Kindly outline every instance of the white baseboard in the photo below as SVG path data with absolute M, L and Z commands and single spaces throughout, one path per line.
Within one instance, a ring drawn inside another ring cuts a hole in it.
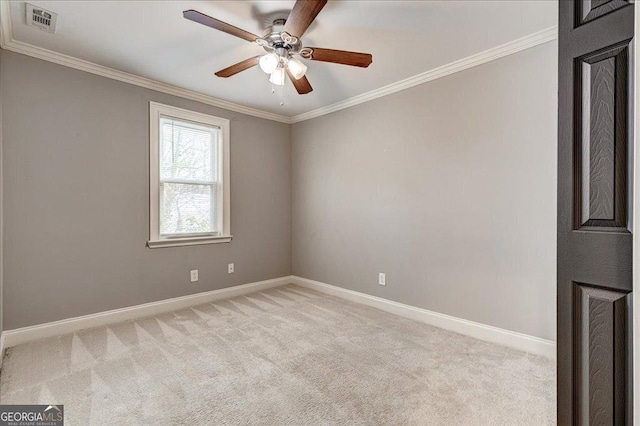
M 369 295 L 297 276 L 293 276 L 291 280 L 295 284 L 369 306 L 400 316 L 479 339 L 490 342 L 510 347 L 530 353 L 556 359 L 556 347 L 555 342 L 524 334 L 495 327 L 451 316 Z
M 283 277 L 257 282 L 129 307 L 16 329 L 4 331 L 0 337 L 0 368 L 2 361 L 2 354 L 6 348 L 36 340 L 70 333 L 89 328 L 131 320 L 233 297 L 292 283 L 376 308 L 394 314 L 479 339 L 499 344 L 546 357 L 555 358 L 556 350 L 555 343 L 551 341 L 427 310 L 304 278 L 296 276 Z
M 279 286 L 288 284 L 292 282 L 291 275 L 279 278 L 262 281 L 180 297 L 123 308 L 42 324 L 27 327 L 4 331 L 0 339 L 0 350 L 24 343 L 36 340 L 70 333 L 89 328 L 106 325 L 149 316 L 219 300 L 238 296 Z

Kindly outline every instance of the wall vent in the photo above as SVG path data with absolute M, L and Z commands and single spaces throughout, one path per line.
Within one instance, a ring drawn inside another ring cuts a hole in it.
M 55 33 L 56 28 L 57 14 L 26 2 L 26 25 L 51 33 Z

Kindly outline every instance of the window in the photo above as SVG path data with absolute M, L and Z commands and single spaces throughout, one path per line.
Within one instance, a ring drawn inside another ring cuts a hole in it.
M 150 239 L 148 243 L 149 248 L 227 242 L 231 240 L 230 228 L 229 163 L 229 120 L 151 102 L 150 107 Z

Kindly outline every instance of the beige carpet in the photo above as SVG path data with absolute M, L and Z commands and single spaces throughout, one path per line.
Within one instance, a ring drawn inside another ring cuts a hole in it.
M 0 378 L 0 403 L 5 404 L 52 403 L 65 404 L 66 424 L 241 424 L 298 425 L 331 424 L 538 425 L 555 423 L 555 363 L 550 360 L 469 338 L 320 293 L 292 285 L 131 322 L 92 329 L 10 348 L 6 356 Z

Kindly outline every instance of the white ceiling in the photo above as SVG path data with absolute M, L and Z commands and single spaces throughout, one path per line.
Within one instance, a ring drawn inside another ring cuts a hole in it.
M 268 76 L 257 67 L 226 79 L 215 77 L 214 72 L 264 51 L 257 45 L 184 19 L 182 10 L 194 9 L 262 36 L 264 16 L 276 11 L 291 10 L 295 1 L 54 1 L 32 0 L 34 4 L 59 14 L 57 32 L 50 34 L 25 26 L 25 2 L 11 2 L 10 14 L 13 39 L 105 66 L 181 87 L 243 105 L 287 116 L 292 116 L 333 104 L 553 26 L 557 25 L 557 1 L 381 1 L 329 1 L 302 39 L 305 45 L 373 53 L 373 64 L 367 69 L 309 61 L 307 76 L 314 89 L 310 94 L 299 96 L 289 82 L 285 88 L 285 105 L 280 107 L 277 95 L 272 94 Z

